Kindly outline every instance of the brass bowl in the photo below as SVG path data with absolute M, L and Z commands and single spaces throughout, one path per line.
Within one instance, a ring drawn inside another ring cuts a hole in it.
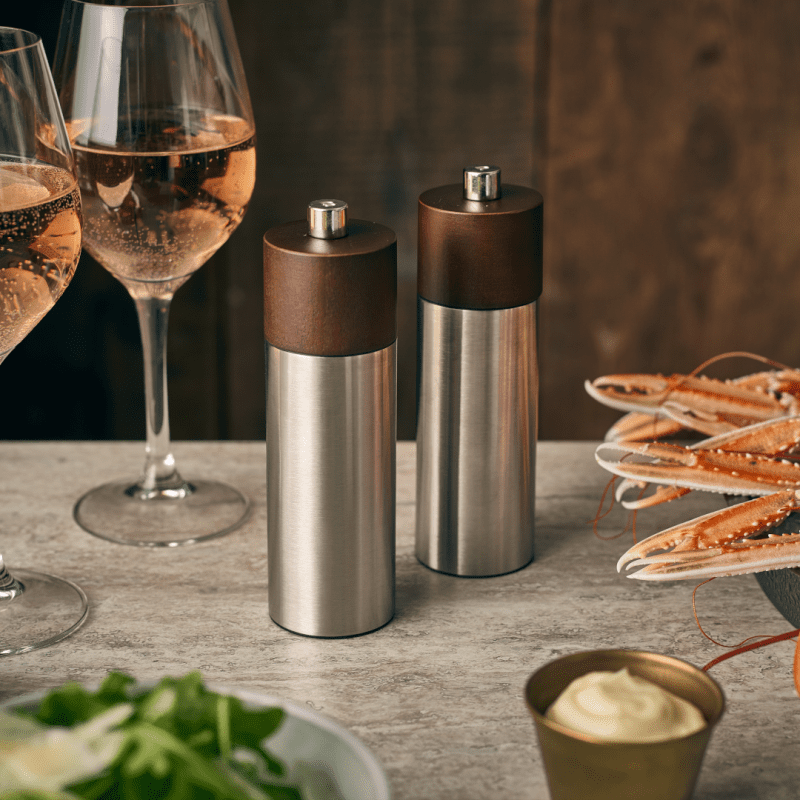
M 533 674 L 526 684 L 525 698 L 534 721 L 552 800 L 619 800 L 623 798 L 646 798 L 650 800 L 687 800 L 691 797 L 712 731 L 724 711 L 724 696 L 718 684 L 704 672 L 681 660 L 659 654 L 630 650 L 599 650 L 572 654 L 550 662 Z M 661 742 L 641 743 L 610 742 L 572 731 L 544 717 L 547 709 L 572 680 L 592 671 L 601 670 L 617 671 L 626 666 L 632 674 L 649 680 L 698 707 L 706 720 L 706 726 L 693 734 Z

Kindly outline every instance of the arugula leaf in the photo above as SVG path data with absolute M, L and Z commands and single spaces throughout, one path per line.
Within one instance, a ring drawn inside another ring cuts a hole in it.
M 180 678 L 166 677 L 150 690 L 137 693 L 134 678 L 123 673 L 111 672 L 96 691 L 90 691 L 73 682 L 48 693 L 32 716 L 41 723 L 69 728 L 79 725 L 120 704 L 133 705 L 133 713 L 115 729 L 125 736 L 116 756 L 103 773 L 66 787 L 68 793 L 83 800 L 303 800 L 297 787 L 284 785 L 279 779 L 286 773 L 284 765 L 262 743 L 280 727 L 285 715 L 281 708 L 248 709 L 239 698 L 219 694 L 206 688 L 199 672 L 192 672 Z M 1 800 L 29 800 L 28 795 L 12 797 L 6 796 Z

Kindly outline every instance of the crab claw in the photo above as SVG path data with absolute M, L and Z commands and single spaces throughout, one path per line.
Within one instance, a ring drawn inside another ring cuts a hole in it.
M 731 576 L 800 566 L 800 534 L 785 534 L 781 535 L 770 535 L 766 538 L 739 542 L 699 553 L 687 553 L 676 559 L 669 559 L 667 555 L 632 562 L 631 566 L 642 565 L 642 569 L 628 577 L 643 580 L 655 581 L 700 579 Z
M 648 409 L 653 409 L 652 413 L 663 401 L 670 386 L 668 379 L 659 374 L 643 374 L 619 374 L 604 376 L 591 381 L 585 381 L 585 388 L 588 394 L 600 403 L 612 408 L 628 412 L 644 412 Z
M 688 448 L 694 450 L 705 450 L 718 449 L 775 456 L 796 453 L 800 444 L 800 416 L 780 418 L 758 423 L 694 443 Z M 626 509 L 635 510 L 651 507 L 674 499 L 688 493 L 691 489 L 674 486 L 657 486 L 655 493 L 629 500 L 624 500 L 624 495 L 635 488 L 641 489 L 647 484 L 643 481 L 626 478 L 619 485 L 616 492 L 616 498 Z M 617 442 L 623 446 L 627 442 Z
M 711 435 L 716 434 L 762 420 L 791 415 L 794 407 L 771 392 L 732 381 L 722 381 L 704 376 L 680 375 L 665 376 L 658 374 L 610 374 L 585 383 L 585 389 L 589 395 L 604 405 L 627 412 L 662 413 L 684 426 Z
M 618 487 L 615 493 L 616 500 L 625 508 L 629 510 L 639 510 L 656 506 L 679 498 L 689 493 L 691 489 L 682 487 L 672 486 L 656 485 L 654 492 L 648 495 L 643 495 L 642 490 L 648 485 L 629 479 L 624 479 Z M 625 500 L 623 495 L 634 489 L 639 489 L 641 495 L 631 500 Z
M 603 443 L 596 449 L 595 458 L 603 468 L 621 477 L 637 481 L 736 495 L 765 495 L 788 488 L 800 488 L 800 464 L 777 457 L 747 453 L 684 447 L 661 443 Z M 620 457 L 615 460 L 610 456 L 616 452 Z
M 785 520 L 789 514 L 800 509 L 800 490 L 787 490 L 751 500 L 710 513 L 655 534 L 632 546 L 619 560 L 617 566 L 618 571 L 635 566 L 647 567 L 631 576 L 641 579 L 662 580 L 695 577 L 699 564 L 713 557 L 717 559 L 714 563 L 746 563 L 741 555 L 734 559 L 729 554 L 745 553 L 760 547 L 760 542 L 773 539 L 751 541 L 750 537 L 757 536 Z M 773 567 L 756 567 L 740 571 L 757 571 Z M 789 544 L 788 537 L 776 537 Z M 798 563 L 796 556 L 794 566 Z

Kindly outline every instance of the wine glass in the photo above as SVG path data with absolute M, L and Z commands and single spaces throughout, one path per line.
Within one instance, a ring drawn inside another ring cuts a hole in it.
M 242 219 L 255 183 L 255 139 L 253 115 L 226 0 L 65 0 L 54 64 L 54 75 L 75 157 L 84 206 L 84 248 L 127 288 L 136 305 L 143 345 L 145 368 L 146 434 L 145 466 L 139 479 L 117 480 L 86 493 L 75 506 L 75 519 L 84 530 L 107 540 L 141 546 L 178 546 L 222 535 L 238 527 L 248 515 L 249 502 L 238 490 L 215 480 L 185 480 L 178 471 L 170 444 L 167 404 L 166 353 L 168 311 L 175 292 L 223 244 Z
M 81 204 L 73 159 L 44 50 L 38 35 L 20 30 L 0 26 L 0 363 L 55 304 L 72 278 L 81 252 Z M 87 597 L 80 587 L 65 579 L 16 567 L 9 573 L 0 555 L 0 656 L 22 653 L 58 642 L 82 625 L 88 613 Z

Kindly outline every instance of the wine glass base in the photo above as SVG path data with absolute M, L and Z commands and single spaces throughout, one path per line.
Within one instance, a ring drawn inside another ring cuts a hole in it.
M 147 497 L 128 481 L 119 481 L 106 484 L 90 491 L 76 503 L 74 517 L 79 526 L 97 537 L 117 543 L 147 547 L 173 547 L 196 543 L 228 534 L 242 525 L 249 515 L 250 505 L 246 497 L 234 488 L 221 482 L 200 480 L 185 484 L 191 491 L 185 492 L 163 492 Z
M 20 654 L 55 644 L 75 632 L 85 621 L 88 614 L 88 600 L 82 589 L 70 581 L 54 576 L 29 570 L 13 568 L 13 578 L 24 586 L 24 591 L 11 599 L 0 602 L 0 656 Z

